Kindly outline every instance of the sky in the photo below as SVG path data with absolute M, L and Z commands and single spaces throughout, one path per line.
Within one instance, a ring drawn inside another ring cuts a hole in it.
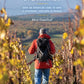
M 33 14 L 48 13 L 58 13 L 61 12 L 59 13 L 64 12 L 68 12 L 68 7 L 72 9 L 74 9 L 77 4 L 80 5 L 81 1 L 80 3 L 80 0 L 0 0 L 0 9 L 4 7 L 4 1 L 5 3 L 5 7 L 7 11 L 8 16 L 22 15 L 29 14 Z

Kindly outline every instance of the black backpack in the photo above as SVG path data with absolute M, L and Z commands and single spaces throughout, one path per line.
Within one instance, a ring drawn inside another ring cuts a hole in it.
M 37 40 L 37 54 L 36 58 L 40 61 L 43 62 L 48 60 L 49 59 L 53 60 L 52 59 L 52 56 L 50 54 L 50 50 L 49 39 L 45 38 L 40 38 L 38 39 Z

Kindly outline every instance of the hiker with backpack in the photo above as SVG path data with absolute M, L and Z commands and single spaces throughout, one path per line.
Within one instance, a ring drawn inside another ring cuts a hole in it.
M 52 66 L 52 62 L 53 60 L 51 54 L 55 54 L 55 47 L 53 43 L 50 39 L 51 38 L 47 33 L 45 28 L 41 28 L 39 32 L 39 37 L 37 39 L 33 40 L 33 41 L 29 49 L 28 50 L 29 54 L 35 54 L 36 55 L 35 58 L 35 84 L 41 84 L 41 80 L 42 82 L 42 84 L 48 84 L 49 75 L 50 71 L 50 69 Z

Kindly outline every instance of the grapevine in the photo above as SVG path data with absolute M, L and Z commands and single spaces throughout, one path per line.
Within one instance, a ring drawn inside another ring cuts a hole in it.
M 69 20 L 68 27 L 67 29 L 65 28 L 64 27 L 65 31 L 63 34 L 63 40 L 62 40 L 63 42 L 60 52 L 56 52 L 58 53 L 54 56 L 53 67 L 54 68 L 52 68 L 50 73 L 49 84 L 84 84 L 84 0 L 82 0 L 82 6 L 83 4 L 82 8 L 78 5 L 77 4 L 75 9 L 76 11 L 74 15 L 74 19 L 75 20 L 71 21 L 70 17 Z M 72 22 L 75 21 L 75 25 L 74 27 L 74 22 Z M 75 26 L 75 30 L 74 32 L 74 28 Z M 61 74 L 61 78 L 60 76 Z
M 8 19 L 6 11 L 3 7 L 2 10 L 0 10 L 1 15 L 5 14 L 4 15 L 4 17 L 1 16 L 0 19 L 0 84 L 32 84 L 31 75 L 30 68 L 27 64 L 26 57 L 24 51 L 22 49 L 22 44 L 20 44 L 20 39 L 18 38 L 16 39 L 12 37 L 9 33 L 9 26 L 14 23 L 12 21 L 9 17 Z

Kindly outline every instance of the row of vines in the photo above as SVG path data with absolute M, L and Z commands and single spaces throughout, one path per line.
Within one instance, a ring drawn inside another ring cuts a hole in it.
M 0 19 L 0 84 L 32 84 L 30 69 L 30 68 L 27 64 L 26 57 L 24 51 L 22 49 L 22 44 L 20 43 L 20 39 L 15 37 L 16 36 L 12 36 L 9 32 L 9 26 L 13 24 L 12 20 L 9 18 L 8 19 L 6 11 L 3 7 L 0 11 L 1 16 Z
M 63 33 L 63 40 L 61 48 L 58 52 L 53 58 L 54 58 L 53 64 L 53 68 L 51 70 L 49 80 L 49 84 L 84 84 L 84 0 L 80 0 L 82 1 L 82 7 L 81 7 L 78 5 L 76 5 L 75 12 L 73 13 L 71 9 L 70 12 L 72 12 L 74 16 L 74 18 L 72 22 L 70 18 L 69 19 L 68 28 L 69 29 L 65 28 L 64 27 L 65 33 Z M 74 29 L 75 26 L 75 31 Z

